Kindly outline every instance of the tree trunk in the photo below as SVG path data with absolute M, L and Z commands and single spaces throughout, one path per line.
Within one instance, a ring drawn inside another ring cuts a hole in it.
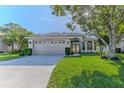
M 109 58 L 115 57 L 115 51 L 116 47 L 115 36 L 115 31 L 113 29 L 110 34 L 109 32 Z
M 20 46 L 19 51 L 21 50 L 23 46 L 23 41 Z
M 17 45 L 17 50 L 19 53 L 20 50 L 21 45 L 22 47 L 22 42 L 19 42 Z
M 18 45 L 18 49 L 17 49 L 18 51 L 19 53 L 22 48 L 24 43 L 24 38 Z
M 100 45 L 100 53 L 102 56 L 103 52 L 103 47 L 104 46 Z
M 12 47 L 11 51 L 13 54 L 14 48 L 14 43 L 12 41 Z

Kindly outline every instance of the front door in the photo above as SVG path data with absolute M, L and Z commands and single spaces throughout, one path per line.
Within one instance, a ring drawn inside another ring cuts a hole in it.
M 75 54 L 80 53 L 80 44 L 72 44 L 72 52 Z

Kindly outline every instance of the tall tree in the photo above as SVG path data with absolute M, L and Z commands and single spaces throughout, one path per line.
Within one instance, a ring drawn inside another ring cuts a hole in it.
M 26 47 L 27 43 L 27 39 L 26 41 L 25 37 L 33 34 L 33 33 L 26 30 L 26 29 L 15 23 L 8 23 L 10 24 L 5 24 L 5 26 L 1 28 L 5 30 L 2 32 L 6 32 L 5 33 L 3 41 L 8 45 L 11 45 L 12 47 L 11 51 L 13 52 L 15 50 L 19 51 L 24 47 Z M 16 48 L 14 47 L 16 44 Z
M 17 32 L 14 30 L 13 30 L 6 32 L 6 34 L 4 36 L 3 41 L 8 45 L 12 47 L 11 51 L 13 52 L 14 50 L 14 45 L 17 40 Z
M 106 46 L 105 45 L 101 40 L 101 39 L 98 38 L 98 42 L 100 51 L 100 54 L 103 54 L 103 50 Z M 103 36 L 102 38 L 107 42 L 105 43 L 109 44 L 109 40 L 108 36 Z
M 62 6 L 56 5 L 58 6 L 52 6 L 53 12 L 54 15 L 59 16 L 64 16 L 68 15 L 72 17 L 72 18 L 71 22 L 67 23 L 67 27 L 71 29 L 71 30 L 75 30 L 75 27 L 78 25 L 82 31 L 86 31 L 88 33 L 93 34 L 99 38 L 104 44 L 105 45 L 109 48 L 109 53 L 108 57 L 112 58 L 113 57 L 115 56 L 115 51 L 117 43 L 120 41 L 123 36 L 124 30 L 124 6 L 107 6 L 89 6 L 91 5 L 85 6 L 81 5 L 67 6 Z M 105 36 L 108 36 L 109 38 L 109 43 L 106 42 L 103 37 Z

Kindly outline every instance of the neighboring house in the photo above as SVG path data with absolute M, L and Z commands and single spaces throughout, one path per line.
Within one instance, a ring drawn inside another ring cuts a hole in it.
M 4 43 L 2 37 L 3 39 L 3 36 L 5 33 L 0 32 L 0 52 L 4 52 L 8 51 L 8 46 Z
M 120 51 L 124 53 L 124 39 L 123 37 L 117 46 L 117 48 L 120 48 Z
M 75 54 L 83 52 L 95 52 L 96 50 L 96 48 L 97 38 L 93 36 L 86 36 L 82 34 L 78 33 L 47 33 L 49 34 L 36 35 L 28 37 L 26 37 L 28 40 L 28 44 L 29 48 L 31 48 L 33 52 L 33 54 L 65 54 L 65 49 L 66 47 L 70 47 L 73 53 Z
M 8 52 L 12 50 L 12 46 L 10 44 L 9 46 L 3 42 L 3 36 L 6 34 L 1 31 L 0 32 L 0 53 L 3 52 Z M 14 49 L 17 50 L 18 48 L 18 44 L 14 43 Z

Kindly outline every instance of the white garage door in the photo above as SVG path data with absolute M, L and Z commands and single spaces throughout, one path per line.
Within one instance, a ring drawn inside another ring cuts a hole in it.
M 67 46 L 66 43 L 67 42 L 57 42 L 59 43 L 55 42 L 57 43 L 53 42 L 55 43 L 51 42 L 53 43 L 49 42 L 41 42 L 43 43 L 36 42 L 38 43 L 35 42 L 34 46 L 34 50 L 33 48 L 34 52 L 33 50 L 34 54 L 65 54 L 65 47 Z

